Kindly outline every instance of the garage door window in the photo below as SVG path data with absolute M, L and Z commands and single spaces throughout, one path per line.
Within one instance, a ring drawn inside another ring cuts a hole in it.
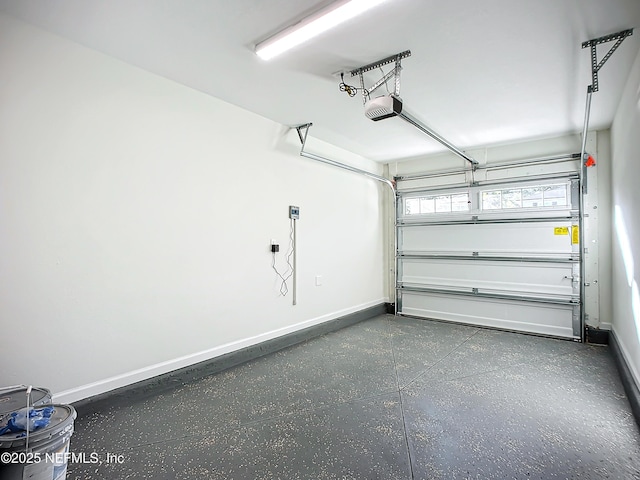
M 453 188 L 449 190 L 420 191 L 403 193 L 400 213 L 402 217 L 416 221 L 454 221 L 468 219 L 469 215 L 489 215 L 490 219 L 506 215 L 511 218 L 526 216 L 534 214 L 547 215 L 554 215 L 558 212 L 577 208 L 577 180 L 572 178 L 564 180 L 556 178 L 552 180 L 538 180 L 487 185 L 471 185 L 465 188 Z
M 468 191 L 463 193 L 424 196 L 405 199 L 405 215 L 423 215 L 447 213 L 466 212 L 470 211 L 470 199 Z
M 560 184 L 529 186 L 522 188 L 512 188 L 485 190 L 481 192 L 482 206 L 482 210 L 489 210 L 491 211 L 516 209 L 565 207 L 569 205 L 569 184 Z

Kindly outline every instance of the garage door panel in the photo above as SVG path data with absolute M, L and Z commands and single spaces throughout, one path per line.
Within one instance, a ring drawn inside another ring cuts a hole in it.
M 476 251 L 480 255 L 533 256 L 570 258 L 574 250 L 571 236 L 572 220 L 565 221 L 524 223 L 466 224 L 415 226 L 402 226 L 402 252 L 453 254 L 469 255 Z
M 457 296 L 444 295 L 429 293 L 403 292 L 401 300 L 403 314 L 425 317 L 510 330 L 520 331 L 560 337 L 573 337 L 574 308 L 570 305 L 549 305 L 536 303 Z
M 511 178 L 507 170 L 496 183 L 486 179 L 482 183 L 465 187 L 456 186 L 401 192 L 398 207 L 396 275 L 399 313 L 418 316 L 568 338 L 581 338 L 581 264 L 578 226 L 580 213 L 579 182 L 574 174 L 557 176 L 552 170 L 535 178 Z
M 512 262 L 502 262 L 475 260 L 459 260 L 403 258 L 402 267 L 399 277 L 402 284 L 416 287 L 462 289 L 468 290 L 473 288 L 490 293 L 520 294 L 531 293 L 541 296 L 556 297 L 560 296 L 568 298 L 579 294 L 579 285 L 573 274 L 578 272 L 574 263 Z

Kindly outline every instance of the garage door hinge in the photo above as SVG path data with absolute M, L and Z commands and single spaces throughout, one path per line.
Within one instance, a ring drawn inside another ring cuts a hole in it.
M 478 221 L 478 217 L 477 215 L 473 215 L 472 217 L 472 221 L 476 222 Z
M 474 294 L 478 294 L 478 288 L 472 288 L 472 293 Z
M 479 256 L 479 252 L 475 251 L 473 253 L 472 251 L 472 255 L 473 257 L 477 257 Z

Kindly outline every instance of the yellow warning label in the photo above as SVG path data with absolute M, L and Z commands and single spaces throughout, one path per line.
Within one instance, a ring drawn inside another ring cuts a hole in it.
M 555 227 L 554 230 L 554 235 L 569 235 L 569 228 L 567 227 Z
M 579 244 L 579 226 L 575 225 L 573 226 L 572 227 L 572 244 Z

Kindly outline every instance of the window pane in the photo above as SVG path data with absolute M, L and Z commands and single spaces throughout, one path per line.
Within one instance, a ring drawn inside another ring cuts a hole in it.
M 422 197 L 424 198 L 420 198 L 420 213 L 424 214 L 429 213 L 435 213 L 434 197 Z
M 482 209 L 484 210 L 501 209 L 501 190 L 495 191 L 488 191 L 482 192 Z
M 456 212 L 463 211 L 467 211 L 470 209 L 469 198 L 468 192 L 463 194 L 451 195 L 451 211 Z
M 522 206 L 525 208 L 538 207 L 542 206 L 543 202 L 543 191 L 542 187 L 531 187 L 522 189 Z
M 567 189 L 566 185 L 552 185 L 550 186 L 544 187 L 543 198 L 544 196 L 544 206 L 567 206 Z
M 502 200 L 501 204 L 503 209 L 507 209 L 522 208 L 522 193 L 521 189 L 511 189 L 507 190 L 502 190 Z
M 445 196 L 441 196 L 435 197 L 435 211 L 438 213 L 442 213 L 451 212 L 451 198 L 450 194 Z
M 420 212 L 420 208 L 419 199 L 415 198 L 410 198 L 405 200 L 405 214 L 408 215 L 412 215 L 419 214 Z

